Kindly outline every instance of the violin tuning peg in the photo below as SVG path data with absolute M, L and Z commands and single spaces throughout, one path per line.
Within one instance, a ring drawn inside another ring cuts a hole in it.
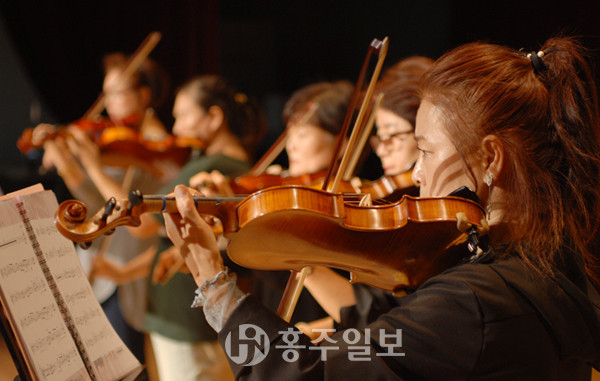
M 116 199 L 113 197 L 112 197 L 106 202 L 103 217 L 104 220 L 112 213 L 116 205 Z
M 80 245 L 78 246 L 85 250 L 89 249 L 89 248 L 92 244 L 92 242 L 81 242 L 77 245 Z
M 133 190 L 129 193 L 128 197 L 131 207 L 140 206 L 143 202 L 143 195 L 140 190 Z

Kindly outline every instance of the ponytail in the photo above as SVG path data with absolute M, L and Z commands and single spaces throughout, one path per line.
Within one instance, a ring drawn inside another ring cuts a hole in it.
M 183 85 L 180 91 L 184 89 L 189 91 L 194 97 L 195 102 L 206 111 L 212 106 L 219 106 L 223 111 L 224 117 L 230 132 L 239 138 L 242 145 L 250 156 L 253 158 L 258 144 L 263 137 L 266 131 L 266 118 L 261 109 L 257 100 L 244 94 L 239 92 L 228 83 L 225 79 L 215 75 L 204 75 L 195 77 L 190 80 Z

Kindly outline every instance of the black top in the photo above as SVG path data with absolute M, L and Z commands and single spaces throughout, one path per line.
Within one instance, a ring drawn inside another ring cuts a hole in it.
M 250 342 L 237 339 L 240 324 L 255 324 L 266 332 L 271 340 L 267 357 L 252 367 L 239 365 L 230 359 L 234 374 L 242 379 L 263 380 L 400 380 L 441 380 L 470 379 L 502 380 L 590 380 L 591 364 L 600 369 L 600 297 L 585 281 L 578 285 L 559 272 L 553 279 L 530 273 L 517 258 L 494 259 L 491 263 L 462 264 L 452 268 L 426 282 L 413 293 L 403 298 L 372 298 L 373 303 L 362 311 L 343 310 L 343 319 L 354 317 L 355 323 L 371 321 L 363 314 L 379 308 L 387 310 L 363 329 L 338 331 L 317 350 L 304 335 L 297 335 L 298 359 L 287 363 L 283 358 L 293 359 L 291 351 L 275 346 L 291 346 L 282 340 L 290 341 L 291 335 L 283 336 L 277 332 L 289 330 L 290 326 L 249 297 L 236 309 L 219 334 L 220 343 L 227 349 L 227 337 L 231 334 L 230 346 L 237 361 L 243 363 L 236 346 Z M 389 356 L 380 356 L 389 351 L 394 352 Z M 327 361 L 320 359 L 324 351 Z M 357 354 L 365 361 L 356 361 Z M 367 331 L 370 337 L 364 345 Z

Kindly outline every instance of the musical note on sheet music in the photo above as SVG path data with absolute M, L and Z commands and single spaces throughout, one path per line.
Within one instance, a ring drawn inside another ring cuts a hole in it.
M 33 256 L 28 258 L 24 258 L 15 262 L 6 264 L 0 268 L 0 276 L 4 278 L 9 277 L 7 276 L 14 275 L 20 273 L 33 271 L 33 270 L 37 265 L 37 261 Z
M 41 373 L 47 378 L 52 377 L 55 373 L 64 368 L 71 365 L 73 363 L 78 361 L 79 356 L 76 350 L 72 348 L 66 352 L 57 354 L 55 362 L 47 364 L 41 368 Z M 80 372 L 83 376 L 86 373 Z M 78 379 L 73 377 L 72 379 Z
M 87 289 L 82 289 L 78 290 L 74 291 L 76 292 L 66 294 L 65 296 L 65 300 L 67 304 L 71 304 L 76 303 L 81 300 L 84 300 L 90 296 L 90 291 Z
M 109 333 L 107 329 L 103 329 L 101 330 L 96 332 L 90 337 L 86 339 L 86 344 L 90 346 L 93 346 L 100 342 L 106 338 L 108 333 Z
M 37 323 L 41 320 L 51 320 L 51 319 L 55 313 L 60 313 L 57 308 L 55 304 L 49 304 L 33 312 L 29 312 L 26 317 L 20 319 L 21 325 L 26 328 L 33 324 Z
M 30 349 L 34 352 L 42 352 L 48 350 L 53 344 L 58 342 L 69 336 L 68 331 L 62 326 L 56 326 L 47 330 L 47 335 L 37 338 L 32 344 Z
M 45 253 L 47 260 L 52 260 L 59 259 L 72 254 L 72 249 L 69 247 L 63 246 L 59 246 L 57 247 L 53 247 L 48 250 Z
M 69 269 L 65 269 L 56 275 L 55 278 L 57 281 L 77 278 L 80 274 L 80 270 L 77 268 L 67 268 Z
M 74 317 L 75 323 L 78 325 L 84 325 L 88 323 L 93 319 L 97 317 L 102 315 L 101 310 L 94 309 L 91 309 L 84 311 L 84 313 L 80 315 Z
M 10 295 L 10 298 L 13 303 L 16 303 L 29 298 L 32 296 L 37 296 L 48 287 L 46 283 L 43 279 L 39 278 L 28 283 L 22 288 L 18 291 L 15 292 Z
M 37 237 L 47 236 L 56 234 L 57 230 L 55 226 L 53 225 L 37 225 L 34 230 Z

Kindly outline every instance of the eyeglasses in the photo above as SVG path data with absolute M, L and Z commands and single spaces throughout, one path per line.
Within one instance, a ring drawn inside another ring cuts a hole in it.
M 108 99 L 112 99 L 123 98 L 132 95 L 138 89 L 134 87 L 128 87 L 123 89 L 115 90 L 109 90 L 104 92 L 104 97 Z
M 370 143 L 375 151 L 381 147 L 388 149 L 393 146 L 397 146 L 405 141 L 409 137 L 414 134 L 414 131 L 404 131 L 385 136 L 381 136 L 375 135 L 370 138 Z

